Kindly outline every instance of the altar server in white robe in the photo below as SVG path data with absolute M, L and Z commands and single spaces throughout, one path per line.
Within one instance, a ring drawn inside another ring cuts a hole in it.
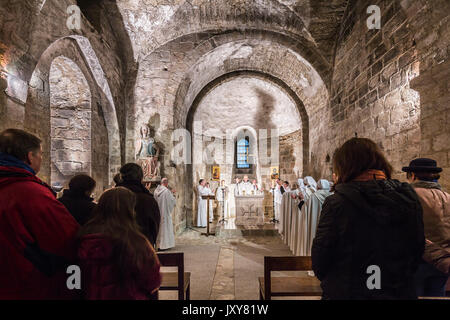
M 303 199 L 304 196 L 306 192 L 306 187 L 304 183 L 304 179 L 302 178 L 300 178 L 296 181 L 298 181 L 298 186 L 299 186 L 296 193 L 299 198 Z
M 237 177 L 236 176 L 234 183 L 232 183 L 230 187 L 230 191 L 228 194 L 229 215 L 229 217 L 234 217 L 236 216 L 235 197 L 241 195 L 240 186 L 240 179 Z
M 247 195 L 251 194 L 251 192 L 253 189 L 252 183 L 250 181 L 247 175 L 245 175 L 242 182 L 240 184 L 239 188 L 241 193 Z
M 307 251 L 310 255 L 311 251 L 312 243 L 315 236 L 322 209 L 323 204 L 326 198 L 332 194 L 330 191 L 330 182 L 324 179 L 320 179 L 317 185 L 318 191 L 314 192 L 305 204 L 307 207 L 305 211 L 309 215 L 308 220 L 308 231 L 309 233 L 307 247 Z
M 306 184 L 306 188 L 303 201 L 305 202 L 301 208 L 299 217 L 298 230 L 298 238 L 295 255 L 304 256 L 311 256 L 308 252 L 309 234 L 310 236 L 309 227 L 311 219 L 309 209 L 307 203 L 311 197 L 317 190 L 317 183 L 311 176 L 307 176 L 303 179 Z
M 213 208 L 213 200 L 211 199 L 210 198 L 209 203 L 209 222 L 213 222 L 214 213 Z M 210 185 L 208 181 L 205 186 L 205 192 L 207 192 L 207 195 L 211 195 L 214 196 L 214 195 L 210 187 Z M 208 203 L 208 200 L 206 200 L 207 201 Z
M 306 190 L 305 194 L 306 198 L 309 198 L 313 193 L 317 191 L 317 182 L 310 176 L 306 176 L 304 180 L 304 181 L 306 185 Z
M 282 194 L 281 190 L 282 186 L 282 183 L 280 179 L 277 179 L 273 190 L 273 188 L 269 191 L 273 194 L 274 200 L 274 209 L 275 219 L 279 221 L 280 220 L 280 216 L 282 201 Z
M 197 227 L 206 227 L 207 223 L 207 200 L 202 199 L 202 196 L 207 195 L 209 195 L 208 189 L 207 191 L 205 187 L 206 185 L 206 180 L 200 178 L 199 185 L 197 186 L 198 202 Z
M 285 192 L 290 192 L 291 190 L 290 186 L 288 181 L 284 181 L 283 184 L 284 193 Z
M 223 219 L 227 219 L 229 218 L 228 207 L 228 189 L 225 185 L 225 181 L 223 179 L 220 186 L 216 189 L 216 200 L 218 201 L 219 205 L 218 209 L 218 213 L 220 217 L 219 222 Z
M 168 178 L 163 178 L 160 185 L 155 189 L 154 195 L 159 207 L 161 215 L 161 219 L 159 233 L 157 239 L 157 245 L 159 249 L 164 250 L 171 248 L 175 246 L 175 239 L 174 235 L 173 224 L 171 214 L 176 204 L 176 200 L 173 194 L 174 190 L 169 190 L 168 185 Z
M 253 179 L 252 182 L 252 189 L 251 189 L 254 193 L 255 194 L 260 193 L 261 189 L 260 185 L 258 184 L 256 179 Z

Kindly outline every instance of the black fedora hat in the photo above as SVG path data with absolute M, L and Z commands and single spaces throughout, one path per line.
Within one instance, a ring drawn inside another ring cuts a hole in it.
M 438 173 L 442 171 L 442 169 L 443 168 L 437 167 L 437 163 L 435 160 L 427 158 L 418 158 L 411 161 L 408 167 L 404 167 L 403 166 L 402 171 L 407 172 L 425 172 Z

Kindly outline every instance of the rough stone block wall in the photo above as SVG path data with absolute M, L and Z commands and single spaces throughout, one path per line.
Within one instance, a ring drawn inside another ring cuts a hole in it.
M 290 185 L 297 182 L 297 179 L 302 175 L 303 171 L 303 162 L 302 155 L 303 157 L 302 138 L 302 130 L 297 130 L 297 131 L 287 135 L 280 137 L 279 145 L 280 151 L 280 178 L 285 181 L 285 180 L 289 181 Z
M 431 15 L 431 10 L 436 13 L 440 11 L 439 4 L 448 9 L 448 2 L 442 1 L 356 1 L 344 20 L 336 52 L 330 103 L 333 121 L 330 130 L 336 133 L 329 135 L 334 143 L 330 147 L 330 156 L 335 148 L 357 133 L 359 137 L 369 137 L 381 146 L 394 168 L 395 172 L 394 177 L 404 180 L 405 176 L 401 171 L 401 167 L 409 163 L 411 159 L 427 154 L 438 157 L 439 162 L 448 165 L 448 154 L 444 158 L 445 148 L 439 147 L 431 153 L 424 146 L 431 145 L 429 136 L 422 135 L 421 128 L 426 126 L 420 113 L 437 116 L 437 111 L 426 111 L 418 92 L 411 88 L 411 81 L 425 71 L 428 65 L 432 65 L 447 58 L 447 50 L 438 48 L 448 48 L 448 37 L 439 40 L 448 30 L 448 17 L 439 14 Z M 381 30 L 367 30 L 365 8 L 376 3 L 381 9 Z M 441 135 L 449 137 L 448 132 L 444 130 Z M 439 137 L 434 137 L 435 144 L 439 144 Z M 419 30 L 420 26 L 425 27 L 428 31 Z M 420 143 L 423 138 L 428 141 Z M 427 126 L 434 126 L 431 122 Z
M 92 126 L 99 131 L 91 135 L 97 144 L 91 157 L 101 178 L 101 186 L 108 186 L 108 171 L 106 177 L 102 170 L 109 167 L 108 158 L 114 158 L 115 168 L 120 165 L 121 157 L 120 150 L 124 150 L 125 134 L 120 136 L 119 128 L 124 134 L 125 130 L 124 84 L 126 80 L 123 67 L 132 56 L 126 54 L 130 46 L 123 45 L 127 40 L 120 27 L 120 19 L 103 19 L 106 15 L 118 12 L 113 2 L 98 13 L 95 28 L 82 12 L 81 30 L 70 30 L 66 25 L 68 17 L 66 10 L 70 5 L 77 4 L 75 0 L 21 1 L 4 0 L 0 8 L 0 88 L 4 89 L 0 91 L 0 130 L 10 127 L 23 128 L 43 138 L 44 158 L 43 168 L 39 176 L 45 181 L 50 183 L 50 119 L 49 72 L 51 61 L 59 55 L 65 55 L 77 63 L 86 78 L 91 77 L 88 81 L 93 98 L 93 106 L 100 112 L 99 116 L 92 114 Z M 105 118 L 110 119 L 115 117 L 119 124 L 115 133 L 117 143 L 109 137 L 110 133 L 105 128 Z M 87 50 L 82 53 L 78 45 L 69 43 L 77 37 L 92 46 L 91 51 Z M 108 149 L 112 141 L 113 149 L 119 150 L 117 156 L 111 153 Z M 104 74 L 105 80 L 97 82 L 98 78 L 94 79 L 98 74 Z M 106 105 L 116 112 L 111 118 Z M 97 59 L 101 63 L 96 65 L 91 62 Z M 102 92 L 105 88 L 112 89 L 108 92 Z M 97 103 L 102 107 L 100 111 L 97 107 Z M 102 156 L 97 156 L 94 152 L 99 152 Z M 104 96 L 109 93 L 109 99 Z
M 53 60 L 49 75 L 50 91 L 50 101 L 51 117 L 50 121 L 51 129 L 50 135 L 51 141 L 51 180 L 52 184 L 58 181 L 61 185 L 65 186 L 72 176 L 78 173 L 91 174 L 91 168 L 91 96 L 88 84 L 81 71 L 74 62 L 67 58 L 60 56 Z

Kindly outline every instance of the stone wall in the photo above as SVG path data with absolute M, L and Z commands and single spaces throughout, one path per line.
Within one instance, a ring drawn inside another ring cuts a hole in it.
M 420 127 L 421 131 L 420 144 L 420 156 L 433 158 L 437 161 L 439 166 L 443 168 L 440 182 L 446 189 L 450 191 L 450 112 L 450 92 L 449 88 L 450 70 L 449 52 L 450 40 L 450 2 L 445 0 L 436 0 L 434 1 L 402 1 L 402 7 L 406 13 L 417 45 L 419 69 L 419 75 L 411 81 L 411 87 L 420 94 Z
M 88 84 L 81 71 L 74 62 L 67 58 L 61 56 L 54 59 L 51 66 L 49 78 L 50 86 L 50 99 L 51 117 L 50 121 L 51 129 L 50 135 L 51 139 L 51 180 L 52 184 L 59 183 L 64 186 L 73 175 L 79 173 L 91 174 L 91 96 Z
M 297 183 L 297 179 L 303 175 L 303 158 L 302 137 L 302 133 L 300 129 L 290 134 L 280 137 L 279 147 L 280 149 L 280 178 L 284 181 L 288 181 L 292 187 L 292 183 Z
M 438 156 L 438 162 L 448 165 L 448 156 L 441 152 L 446 148 L 439 146 L 431 154 L 424 146 L 432 144 L 428 135 L 427 142 L 421 144 L 423 123 L 421 113 L 425 112 L 418 92 L 411 88 L 411 81 L 424 71 L 423 65 L 430 64 L 430 54 L 439 43 L 429 47 L 434 42 L 438 42 L 439 34 L 445 32 L 446 19 L 441 15 L 433 18 L 429 13 L 432 8 L 434 13 L 439 11 L 437 2 L 448 8 L 448 4 L 438 1 L 353 1 L 343 21 L 336 51 L 334 70 L 332 79 L 331 109 L 332 123 L 328 137 L 334 143 L 329 146 L 330 156 L 336 147 L 357 133 L 359 137 L 368 137 L 377 142 L 383 149 L 395 170 L 394 178 L 406 179 L 400 168 L 408 164 L 410 160 L 425 154 Z M 381 30 L 368 30 L 366 23 L 366 7 L 376 3 L 381 9 Z M 440 26 L 439 28 L 431 27 L 430 33 L 416 32 L 417 25 L 425 24 L 425 20 L 427 26 Z M 446 58 L 445 50 L 439 52 L 441 60 Z M 409 12 L 404 7 L 414 6 Z M 427 42 L 428 46 L 419 45 L 423 41 Z M 435 138 L 435 143 L 439 144 L 439 138 Z M 449 40 L 440 40 L 448 44 Z M 448 137 L 448 132 L 442 134 Z
M 67 28 L 66 22 L 69 16 L 66 11 L 69 6 L 78 3 L 75 1 L 14 1 L 4 0 L 0 9 L 0 87 L 6 88 L 0 92 L 0 130 L 10 127 L 23 128 L 43 138 L 44 162 L 40 177 L 50 184 L 50 107 L 49 80 L 50 66 L 53 59 L 61 55 L 68 57 L 76 63 L 87 80 L 92 94 L 92 106 L 96 112 L 92 114 L 92 124 L 96 131 L 91 135 L 97 144 L 92 156 L 92 169 L 100 180 L 99 186 L 109 186 L 109 178 L 120 166 L 125 135 L 120 136 L 120 130 L 124 131 L 125 107 L 124 90 L 127 78 L 126 74 L 133 55 L 125 54 L 130 46 L 124 45 L 127 40 L 120 28 L 120 19 L 111 21 L 104 18 L 109 15 L 114 16 L 118 11 L 112 2 L 101 11 L 97 17 L 99 23 L 95 27 L 81 12 L 81 30 Z

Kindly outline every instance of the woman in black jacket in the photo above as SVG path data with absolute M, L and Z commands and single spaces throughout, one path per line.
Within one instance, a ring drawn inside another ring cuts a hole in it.
M 332 164 L 337 177 L 334 193 L 325 200 L 312 249 L 312 260 L 314 273 L 321 281 L 323 292 L 323 299 L 415 299 L 414 275 L 424 250 L 424 234 L 421 205 L 416 194 L 409 184 L 391 179 L 392 168 L 377 145 L 369 139 L 353 138 L 336 150 Z
M 69 189 L 65 189 L 62 196 L 58 199 L 67 209 L 75 219 L 80 225 L 84 225 L 90 218 L 92 212 L 96 205 L 93 201 L 94 200 L 91 196 L 94 190 L 96 185 L 96 181 L 88 175 L 80 174 L 73 177 L 69 182 Z
M 154 197 L 142 183 L 143 177 L 143 170 L 138 164 L 132 163 L 128 163 L 120 168 L 120 182 L 115 186 L 122 186 L 132 191 L 136 196 L 136 206 L 135 208 L 137 221 L 142 233 L 147 237 L 151 244 L 155 247 L 160 225 L 161 216 L 158 204 Z

